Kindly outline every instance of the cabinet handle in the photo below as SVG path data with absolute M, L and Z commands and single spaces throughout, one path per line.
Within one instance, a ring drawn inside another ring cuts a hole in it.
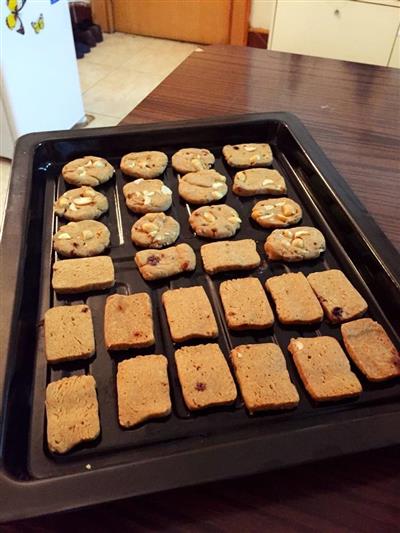
M 334 13 L 336 16 L 340 16 L 340 10 L 339 9 L 335 9 Z

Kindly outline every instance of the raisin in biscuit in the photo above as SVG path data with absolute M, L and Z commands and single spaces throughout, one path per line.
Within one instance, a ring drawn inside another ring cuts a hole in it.
M 366 377 L 372 381 L 381 381 L 400 376 L 400 358 L 399 353 L 381 325 L 369 318 L 365 318 L 349 322 L 341 325 L 341 331 L 346 349 L 352 360 Z
M 217 201 L 226 196 L 228 190 L 225 177 L 214 170 L 204 170 L 196 172 L 190 172 L 179 178 L 179 194 L 186 202 L 193 204 L 202 205 Z
M 299 402 L 299 395 L 289 376 L 284 355 L 278 345 L 271 343 L 240 345 L 233 349 L 230 354 L 231 359 L 244 402 L 250 413 L 263 410 L 295 408 Z
M 196 257 L 192 248 L 185 243 L 159 251 L 153 250 L 145 250 L 137 252 L 135 256 L 135 262 L 138 267 L 140 273 L 145 280 L 156 280 L 170 277 L 180 273 L 193 271 L 196 267 Z
M 360 383 L 356 376 L 351 370 L 349 362 L 338 341 L 334 337 L 319 336 L 321 337 L 291 339 L 288 348 L 293 357 L 296 367 L 305 387 L 312 398 L 316 401 L 324 401 L 337 400 L 357 396 L 363 391 Z
M 125 197 L 127 206 L 132 212 L 139 213 L 162 212 L 167 210 L 171 207 L 172 201 L 172 192 L 161 180 L 155 179 L 143 180 L 145 179 L 139 179 L 126 184 L 123 188 L 123 193 Z
M 175 153 L 172 157 L 172 165 L 176 172 L 183 174 L 191 172 L 196 172 L 202 170 L 208 170 L 215 164 L 215 157 L 209 150 L 202 148 L 184 148 Z
M 278 171 L 260 168 L 256 169 L 248 169 L 235 174 L 232 190 L 236 195 L 244 197 L 258 195 L 271 195 L 278 196 L 282 194 L 286 194 L 287 190 L 285 181 L 283 177 Z
M 224 309 L 227 324 L 229 328 L 233 330 L 254 329 L 262 329 L 271 327 L 274 321 L 274 316 L 264 290 L 260 281 L 256 278 L 239 278 L 241 279 L 228 280 L 221 283 L 219 290 L 221 299 Z
M 66 218 L 67 220 L 76 221 L 96 219 L 98 218 L 108 210 L 108 201 L 106 197 L 91 187 L 87 186 L 83 186 L 81 187 L 67 191 L 54 202 L 54 211 L 57 216 Z
M 266 282 L 266 288 L 270 293 L 275 303 L 279 321 L 284 324 L 309 324 L 319 322 L 323 319 L 323 311 L 312 289 L 303 273 L 287 273 L 282 275 L 269 278 Z
M 85 185 L 95 187 L 108 181 L 114 175 L 114 167 L 104 158 L 93 156 L 84 156 L 84 157 L 71 161 L 64 166 L 62 170 L 62 175 L 65 181 L 70 184 L 78 187 Z
M 313 259 L 318 257 L 326 248 L 325 240 L 323 235 L 317 228 L 304 226 L 287 229 L 275 229 L 267 238 L 264 247 L 269 260 L 283 260 L 289 262 L 294 262 Z
M 131 231 L 131 238 L 134 244 L 141 247 L 158 249 L 173 244 L 179 236 L 180 229 L 180 225 L 173 217 L 165 215 L 164 213 L 147 213 L 133 224 Z
M 115 274 L 112 259 L 108 256 L 73 259 L 69 259 L 55 262 L 53 266 L 52 287 L 58 294 L 70 294 L 109 288 L 113 286 L 115 282 Z
M 218 344 L 205 344 L 201 345 L 184 347 L 175 352 L 175 358 L 179 380 L 181 385 L 183 397 L 188 409 L 195 410 L 213 406 L 226 405 L 232 404 L 235 400 L 237 396 L 237 390 L 228 365 L 222 352 Z
M 44 316 L 45 348 L 46 358 L 49 363 L 58 363 L 80 359 L 90 358 L 95 352 L 95 342 L 92 317 L 90 309 L 87 305 L 72 305 L 55 307 L 47 310 Z
M 257 202 L 254 206 L 251 213 L 251 218 L 261 226 L 265 228 L 283 228 L 298 223 L 302 217 L 302 210 L 299 204 L 288 198 L 279 198 L 275 199 L 268 199 Z
M 155 178 L 161 176 L 167 167 L 168 162 L 168 158 L 165 153 L 158 151 L 142 151 L 140 152 L 132 152 L 123 156 L 120 163 L 120 168 L 125 175 L 136 178 L 149 179 Z
M 272 163 L 273 159 L 272 151 L 268 143 L 247 143 L 245 144 L 227 145 L 223 147 L 222 151 L 226 161 L 231 167 L 239 168 L 254 167 L 262 167 L 270 165 Z
M 236 210 L 225 204 L 221 204 L 221 205 L 201 207 L 192 212 L 189 218 L 189 223 L 193 231 L 199 236 L 214 239 L 221 239 L 228 238 L 234 235 L 238 230 L 240 228 L 241 220 Z
M 333 269 L 325 271 L 312 273 L 306 277 L 320 302 L 329 321 L 335 323 L 343 322 L 352 319 L 356 318 L 364 314 L 368 307 L 366 301 L 353 286 L 341 270 Z
M 94 440 L 100 435 L 100 425 L 98 404 L 95 379 L 90 375 L 80 375 L 68 377 L 49 383 L 46 389 L 47 439 L 48 446 L 51 452 L 65 453 L 78 444 Z
M 58 231 L 53 237 L 53 246 L 56 252 L 65 257 L 87 257 L 101 254 L 110 244 L 110 233 L 107 227 L 103 224 L 97 221 L 89 220 L 72 222 L 60 227 Z
M 165 291 L 162 296 L 162 302 L 164 306 L 172 338 L 174 342 L 182 342 L 194 338 L 215 338 L 218 334 L 218 328 L 210 302 L 206 293 L 202 286 L 195 286 L 187 288 L 180 288 Z
M 251 239 L 245 239 L 234 241 L 222 241 L 206 244 L 201 246 L 200 250 L 203 263 L 204 269 L 208 274 L 214 274 L 220 272 L 234 270 L 246 270 L 255 268 L 259 266 L 261 259 L 256 249 L 256 242 Z
M 141 355 L 123 361 L 118 364 L 117 377 L 118 412 L 119 423 L 123 427 L 127 428 L 135 426 L 149 419 L 163 417 L 169 415 L 171 411 L 171 405 L 167 367 L 168 363 L 167 358 L 163 355 L 152 355 L 142 356 Z

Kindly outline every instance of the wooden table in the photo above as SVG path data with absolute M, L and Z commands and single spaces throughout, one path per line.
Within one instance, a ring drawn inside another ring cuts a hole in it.
M 384 68 L 243 48 L 211 46 L 202 53 L 195 53 L 176 70 L 144 101 L 123 120 L 122 124 L 179 119 L 248 112 L 289 111 L 297 114 L 376 219 L 389 238 L 400 248 L 399 211 L 399 151 L 398 106 L 399 72 Z M 394 447 L 231 481 L 221 482 L 102 505 L 90 510 L 28 520 L 3 527 L 7 532 L 82 531 L 169 531 L 290 532 L 294 531 L 355 532 L 398 531 L 400 520 L 400 447 Z

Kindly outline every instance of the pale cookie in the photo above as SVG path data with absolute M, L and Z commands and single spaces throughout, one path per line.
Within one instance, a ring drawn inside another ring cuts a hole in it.
M 180 382 L 185 403 L 190 410 L 196 410 L 208 407 L 233 404 L 237 396 L 237 390 L 226 360 L 218 344 L 204 344 L 202 345 L 183 347 L 175 352 L 175 359 L 177 368 L 178 376 Z
M 364 314 L 368 307 L 367 303 L 346 277 L 341 270 L 334 269 L 325 271 L 312 273 L 306 277 L 320 302 L 329 321 L 336 323 L 342 322 L 356 318 Z
M 238 168 L 255 167 L 262 167 L 270 165 L 273 160 L 273 155 L 269 144 L 263 143 L 244 143 L 246 144 L 227 145 L 223 147 L 222 152 L 228 165 Z
M 142 348 L 150 346 L 155 343 L 153 324 L 152 304 L 150 297 L 147 293 L 138 293 L 130 295 L 122 295 L 116 294 L 108 297 L 106 301 L 104 316 L 104 337 L 106 346 L 108 350 L 122 350 L 132 348 Z
M 80 359 L 90 358 L 95 352 L 95 343 L 92 316 L 90 309 L 87 305 L 71 305 L 55 307 L 47 310 L 44 317 L 45 351 L 48 363 L 58 363 Z
M 192 248 L 185 243 L 159 251 L 153 250 L 145 250 L 137 252 L 135 256 L 135 262 L 138 267 L 140 273 L 144 279 L 149 281 L 171 277 L 180 273 L 193 271 L 196 267 L 196 257 Z
M 218 328 L 210 302 L 206 293 L 202 286 L 194 286 L 187 288 L 180 288 L 165 291 L 162 296 L 162 302 L 164 306 L 173 342 L 182 342 L 194 338 L 213 338 L 218 336 Z
M 265 228 L 277 228 L 286 227 L 298 223 L 302 217 L 302 210 L 299 204 L 288 198 L 278 198 L 276 199 L 268 199 L 257 202 L 254 206 L 251 213 L 251 218 L 261 226 Z
M 147 420 L 154 418 L 164 417 L 170 414 L 171 410 L 171 405 L 167 367 L 168 363 L 167 358 L 163 355 L 154 355 L 140 356 L 141 355 L 123 361 L 118 364 L 117 377 L 118 412 L 119 423 L 123 427 L 127 428 L 135 426 Z
M 282 194 L 286 194 L 287 190 L 285 181 L 283 177 L 278 171 L 260 168 L 258 169 L 248 169 L 235 174 L 232 190 L 236 195 L 244 197 L 258 195 L 271 195 L 278 196 Z
M 53 265 L 52 287 L 57 293 L 64 294 L 71 294 L 104 289 L 112 287 L 115 282 L 115 274 L 112 259 L 108 256 L 95 257 L 57 261 Z
M 96 219 L 98 218 L 108 210 L 108 200 L 104 195 L 96 191 L 92 187 L 86 186 L 81 186 L 83 187 L 72 189 L 67 191 L 54 202 L 54 211 L 57 216 L 66 218 L 67 220 L 76 221 Z
M 316 401 L 325 401 L 338 400 L 359 395 L 362 391 L 361 385 L 357 377 L 351 370 L 350 364 L 338 341 L 334 337 L 320 336 L 321 337 L 291 339 L 288 348 L 293 357 L 296 367 L 305 387 L 312 398 Z
M 366 377 L 372 381 L 381 381 L 400 376 L 400 357 L 398 351 L 380 324 L 368 318 L 364 318 L 341 325 L 341 331 L 346 349 L 352 360 Z
M 101 254 L 110 244 L 110 233 L 107 227 L 103 224 L 97 221 L 89 220 L 72 222 L 60 227 L 58 231 L 53 237 L 53 244 L 54 250 L 64 257 L 87 257 Z
M 48 446 L 51 452 L 65 453 L 78 444 L 94 440 L 100 435 L 100 423 L 96 390 L 96 383 L 94 377 L 90 375 L 80 375 L 68 377 L 49 383 L 46 389 L 47 439 Z
M 225 204 L 201 207 L 192 212 L 189 218 L 189 223 L 192 229 L 198 236 L 216 239 L 221 239 L 228 238 L 234 235 L 238 230 L 240 228 L 241 220 L 236 210 Z
M 84 157 L 71 161 L 64 166 L 62 170 L 62 174 L 65 181 L 70 184 L 76 186 L 88 185 L 89 186 L 95 187 L 108 181 L 114 175 L 114 167 L 105 159 L 94 156 L 84 156 Z
M 208 170 L 215 164 L 215 157 L 209 150 L 202 148 L 203 149 L 195 148 L 185 148 L 176 152 L 172 157 L 172 165 L 176 172 L 183 174 L 191 172 L 196 172 L 202 170 Z
M 282 275 L 269 278 L 266 282 L 266 288 L 270 293 L 275 303 L 279 321 L 284 324 L 309 324 L 319 322 L 323 319 L 323 311 L 312 289 L 303 273 L 287 273 Z
M 269 260 L 281 260 L 289 262 L 294 262 L 314 259 L 320 256 L 321 253 L 325 251 L 326 247 L 324 236 L 319 230 L 313 227 L 301 226 L 289 229 L 275 229 L 267 238 L 264 247 L 266 253 Z
M 214 170 L 203 170 L 201 171 L 188 173 L 179 179 L 179 188 L 178 186 L 179 195 L 186 201 L 191 204 L 202 205 L 217 201 L 223 198 L 227 194 L 228 190 L 225 177 Z
M 239 278 L 241 279 L 228 280 L 221 283 L 219 290 L 223 306 L 228 327 L 233 330 L 254 329 L 262 329 L 271 327 L 274 321 L 274 316 L 264 290 L 260 281 L 256 278 Z
M 259 344 L 239 345 L 231 351 L 230 356 L 245 405 L 250 413 L 263 410 L 286 409 L 297 407 L 299 401 L 299 395 L 290 378 L 287 368 L 285 358 L 279 346 L 272 343 L 263 343 Z
M 165 153 L 158 151 L 143 151 L 139 152 L 132 152 L 123 156 L 120 163 L 120 168 L 124 174 L 136 178 L 151 179 L 162 175 L 166 168 L 168 163 L 168 158 Z
M 173 244 L 179 236 L 180 229 L 180 225 L 173 217 L 165 215 L 164 213 L 147 213 L 134 223 L 131 230 L 131 238 L 134 244 L 140 247 L 147 248 L 153 248 L 158 249 Z
M 256 249 L 256 242 L 251 239 L 244 239 L 235 241 L 222 241 L 206 244 L 200 247 L 200 251 L 205 271 L 209 274 L 233 270 L 247 270 L 256 268 L 260 265 L 261 259 Z
M 172 192 L 161 180 L 155 179 L 143 180 L 145 179 L 139 179 L 126 184 L 123 188 L 123 193 L 125 197 L 127 206 L 132 212 L 139 213 L 162 212 L 167 210 L 171 207 L 172 201 Z

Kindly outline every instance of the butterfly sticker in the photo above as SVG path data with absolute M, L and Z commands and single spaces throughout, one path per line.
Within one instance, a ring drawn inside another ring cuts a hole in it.
M 6 18 L 6 24 L 9 29 L 12 30 L 16 29 L 17 33 L 24 35 L 25 31 L 22 21 L 20 17 L 20 13 L 24 6 L 27 0 L 7 0 L 7 6 L 10 12 L 10 13 Z
M 40 34 L 39 33 L 45 26 L 43 14 L 41 13 L 37 21 L 35 22 L 31 22 L 31 25 L 34 30 L 36 34 Z

